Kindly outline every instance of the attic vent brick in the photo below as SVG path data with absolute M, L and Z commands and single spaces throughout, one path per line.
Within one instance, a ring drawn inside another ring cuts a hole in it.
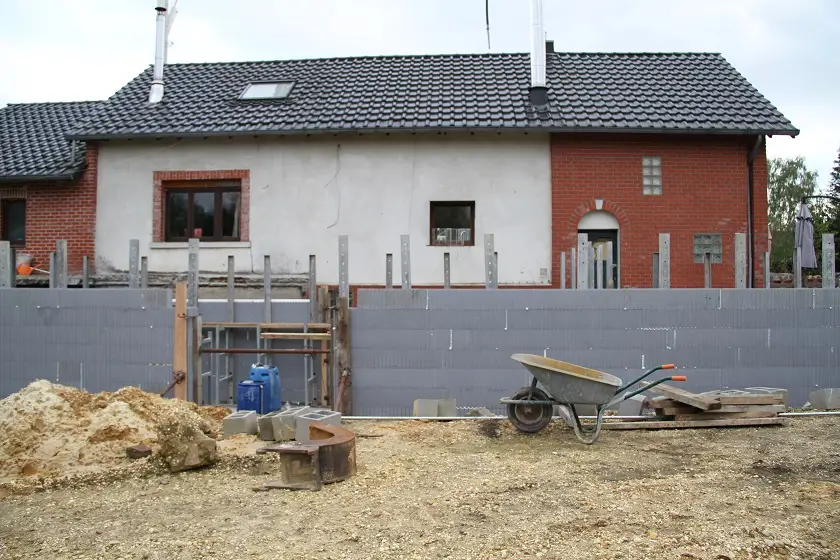
M 294 86 L 294 82 L 288 81 L 281 81 L 279 82 L 256 82 L 249 84 L 245 91 L 241 94 L 240 99 L 279 99 L 287 97 Z

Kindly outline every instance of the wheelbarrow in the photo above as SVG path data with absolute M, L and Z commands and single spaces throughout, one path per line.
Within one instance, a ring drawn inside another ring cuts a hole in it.
M 530 386 L 519 389 L 512 397 L 499 399 L 501 403 L 507 405 L 507 417 L 518 431 L 525 433 L 536 433 L 546 427 L 552 419 L 553 407 L 559 405 L 569 411 L 573 421 L 573 428 L 578 439 L 586 445 L 595 443 L 599 437 L 605 412 L 611 407 L 666 381 L 686 381 L 686 376 L 671 376 L 662 378 L 634 391 L 627 390 L 640 381 L 660 370 L 674 369 L 674 364 L 659 365 L 630 382 L 625 384 L 616 376 L 603 372 L 537 355 L 517 353 L 510 357 L 521 363 L 533 376 Z M 582 425 L 574 405 L 595 405 L 597 410 L 595 427 Z M 538 381 L 549 393 L 537 387 Z

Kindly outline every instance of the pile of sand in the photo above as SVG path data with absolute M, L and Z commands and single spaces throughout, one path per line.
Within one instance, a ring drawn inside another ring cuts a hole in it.
M 130 462 L 125 453 L 126 446 L 145 443 L 158 452 L 158 429 L 164 418 L 177 418 L 198 428 L 211 439 L 217 437 L 221 419 L 228 411 L 222 407 L 199 407 L 191 403 L 165 398 L 130 387 L 111 393 L 92 394 L 39 379 L 18 392 L 0 401 L 0 480 L 37 475 L 60 476 L 120 466 Z

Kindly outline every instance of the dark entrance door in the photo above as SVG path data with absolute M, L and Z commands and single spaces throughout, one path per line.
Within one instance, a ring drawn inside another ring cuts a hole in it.
M 618 288 L 618 269 L 619 265 L 618 256 L 618 230 L 579 230 L 578 234 L 586 234 L 588 241 L 592 243 L 593 248 L 597 254 L 598 246 L 603 246 L 604 255 L 606 256 L 607 246 L 607 242 L 612 242 L 612 273 L 613 287 Z M 605 271 L 604 278 L 607 278 L 608 271 Z

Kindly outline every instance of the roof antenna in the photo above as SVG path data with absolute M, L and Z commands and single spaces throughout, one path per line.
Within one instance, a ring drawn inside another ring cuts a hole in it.
M 486 29 L 487 37 L 488 51 L 491 48 L 490 43 L 490 38 L 489 15 L 489 0 L 485 0 L 485 9 Z
M 153 79 L 149 95 L 149 102 L 153 104 L 160 102 L 162 100 L 164 93 L 163 70 L 166 47 L 166 15 L 168 7 L 168 0 L 158 0 L 156 9 L 157 13 L 156 18 L 156 34 L 155 57 Z

